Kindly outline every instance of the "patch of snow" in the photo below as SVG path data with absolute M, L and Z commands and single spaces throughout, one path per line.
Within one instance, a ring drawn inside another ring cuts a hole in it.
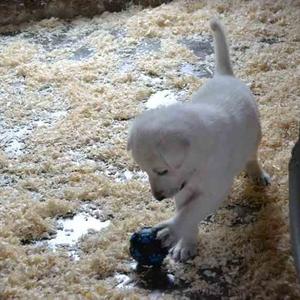
M 79 249 L 77 244 L 82 236 L 89 233 L 90 234 L 102 230 L 110 225 L 110 220 L 102 221 L 96 217 L 100 210 L 96 210 L 91 206 L 82 206 L 83 211 L 82 211 L 72 217 L 65 218 L 61 218 L 57 220 L 57 230 L 56 235 L 52 238 L 48 240 L 38 241 L 34 244 L 37 246 L 46 246 L 51 249 L 55 252 L 58 249 L 66 249 L 71 257 L 75 260 L 79 260 Z
M 58 228 L 62 228 L 57 231 L 56 237 L 48 241 L 48 246 L 54 250 L 60 245 L 67 245 L 72 246 L 76 244 L 81 237 L 91 231 L 91 230 L 98 231 L 106 227 L 110 224 L 109 220 L 103 222 L 96 218 L 85 213 L 80 213 L 71 218 L 59 219 L 57 223 L 58 223 Z
M 128 275 L 122 274 L 117 273 L 115 276 L 114 276 L 118 283 L 117 286 L 117 288 L 123 288 L 127 289 L 135 287 L 134 286 L 133 281 Z
M 33 116 L 33 119 L 27 124 L 18 125 L 13 127 L 5 121 L 0 122 L 0 148 L 6 153 L 9 158 L 15 158 L 22 155 L 26 153 L 26 140 L 32 133 L 36 128 L 44 126 L 49 127 L 54 126 L 55 122 L 60 120 L 67 115 L 67 111 L 63 110 L 64 111 L 43 112 L 38 115 Z
M 150 97 L 146 103 L 145 105 L 147 109 L 153 109 L 157 108 L 161 106 L 167 106 L 178 103 L 176 95 L 171 91 L 169 90 L 165 90 L 163 91 L 159 91 L 152 95 Z

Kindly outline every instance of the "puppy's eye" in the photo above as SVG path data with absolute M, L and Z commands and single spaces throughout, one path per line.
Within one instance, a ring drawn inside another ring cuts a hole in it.
M 168 172 L 168 170 L 163 170 L 161 171 L 156 171 L 156 173 L 160 176 L 166 175 Z

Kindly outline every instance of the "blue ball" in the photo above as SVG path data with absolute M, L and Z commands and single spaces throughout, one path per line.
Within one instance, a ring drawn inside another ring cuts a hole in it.
M 133 234 L 130 240 L 130 253 L 133 258 L 141 265 L 146 266 L 160 266 L 168 253 L 168 248 L 162 246 L 161 241 L 156 238 L 157 230 L 150 227 L 144 227 L 139 231 Z

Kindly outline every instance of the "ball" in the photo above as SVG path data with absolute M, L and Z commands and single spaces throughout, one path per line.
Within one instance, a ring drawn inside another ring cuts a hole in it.
M 160 266 L 168 253 L 168 248 L 162 246 L 160 240 L 156 238 L 157 230 L 150 227 L 144 227 L 139 231 L 133 234 L 130 240 L 130 253 L 133 258 L 137 261 L 139 265 L 146 266 Z

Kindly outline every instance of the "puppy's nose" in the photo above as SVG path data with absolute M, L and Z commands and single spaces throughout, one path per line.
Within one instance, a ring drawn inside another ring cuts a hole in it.
M 165 197 L 163 193 L 164 192 L 158 191 L 154 193 L 154 197 L 159 201 L 163 200 Z

